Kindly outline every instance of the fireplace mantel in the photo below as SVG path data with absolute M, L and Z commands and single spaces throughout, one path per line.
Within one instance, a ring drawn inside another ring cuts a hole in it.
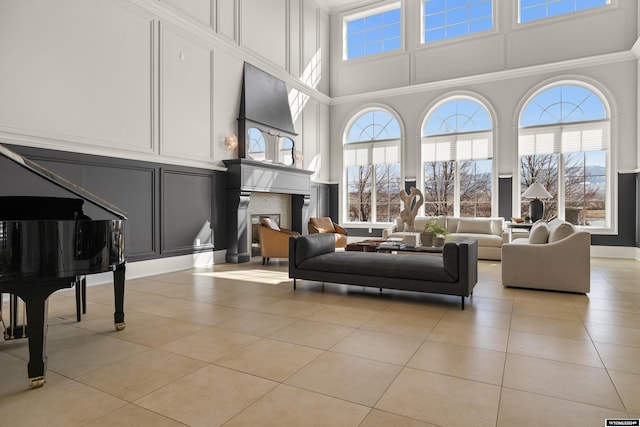
M 226 178 L 227 206 L 227 250 L 226 261 L 232 263 L 250 262 L 250 247 L 248 243 L 248 234 L 250 223 L 249 206 L 252 192 L 287 194 L 291 195 L 291 229 L 303 233 L 303 226 L 308 220 L 308 211 L 311 189 L 310 178 L 314 171 L 304 170 L 273 163 L 252 160 L 244 158 L 223 160 L 227 170 Z
M 252 191 L 286 194 L 310 195 L 310 176 L 315 172 L 296 168 L 274 163 L 252 160 L 244 158 L 223 161 L 227 169 L 227 189 L 236 189 L 242 191 L 254 192 Z

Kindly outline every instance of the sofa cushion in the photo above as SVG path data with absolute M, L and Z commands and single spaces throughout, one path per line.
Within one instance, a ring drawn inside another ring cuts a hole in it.
M 491 222 L 489 219 L 471 218 L 459 218 L 458 224 L 456 232 L 459 233 L 489 234 L 493 234 L 492 231 Z
M 349 251 L 344 252 L 334 252 L 312 257 L 298 263 L 298 268 L 302 270 L 319 271 L 352 275 L 385 277 L 397 279 L 430 280 L 438 282 L 455 283 L 455 279 L 445 271 L 442 257 L 407 254 L 384 254 Z
M 306 260 L 322 254 L 335 252 L 336 244 L 336 240 L 333 233 L 323 233 L 319 234 L 313 234 L 297 239 L 295 249 L 296 249 L 295 258 L 296 265 L 299 265 Z
M 575 232 L 575 227 L 571 223 L 563 221 L 550 229 L 548 241 L 550 243 L 556 242 L 561 240 L 567 237 Z
M 503 240 L 501 236 L 496 236 L 492 234 L 461 233 L 453 233 L 447 237 L 451 239 L 462 237 L 473 239 L 477 240 L 479 247 L 492 247 L 499 248 L 503 245 Z
M 532 227 L 529 234 L 529 243 L 534 244 L 546 244 L 548 240 L 549 236 L 549 227 L 546 221 L 540 220 L 535 223 Z
M 451 233 L 455 233 L 457 230 L 459 219 L 459 218 L 452 217 L 448 217 L 446 220 L 446 229 Z

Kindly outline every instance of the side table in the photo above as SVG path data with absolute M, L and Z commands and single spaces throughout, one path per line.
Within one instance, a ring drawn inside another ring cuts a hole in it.
M 511 222 L 507 222 L 506 226 L 508 230 L 508 235 L 509 241 L 510 243 L 513 239 L 513 231 L 514 229 L 519 230 L 523 230 L 530 231 L 533 226 L 533 223 L 527 222 L 517 223 Z

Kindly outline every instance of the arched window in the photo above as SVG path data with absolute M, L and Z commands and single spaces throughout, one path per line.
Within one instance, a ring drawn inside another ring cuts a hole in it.
M 400 146 L 401 130 L 397 120 L 390 112 L 377 108 L 367 110 L 358 114 L 345 131 L 344 142 L 345 191 L 346 199 L 345 220 L 349 222 L 375 223 L 380 222 L 390 222 L 400 214 L 399 193 L 401 189 Z
M 601 97 L 588 87 L 576 82 L 549 87 L 536 94 L 525 104 L 520 117 L 518 137 L 520 194 L 535 182 L 541 183 L 552 196 L 545 204 L 544 218 L 548 219 L 557 216 L 577 225 L 596 227 L 609 227 L 608 159 L 610 127 L 608 111 Z M 521 215 L 528 215 L 528 200 L 521 200 Z
M 489 113 L 485 107 L 477 101 L 468 97 L 457 97 L 448 99 L 438 105 L 427 115 L 422 134 L 422 187 L 425 200 L 425 215 L 449 215 L 471 217 L 490 217 L 492 212 L 493 164 L 493 124 Z

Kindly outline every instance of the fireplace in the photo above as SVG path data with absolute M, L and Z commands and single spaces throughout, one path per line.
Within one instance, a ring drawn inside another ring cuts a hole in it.
M 290 219 L 281 218 L 286 227 L 302 233 L 307 222 L 310 197 L 310 177 L 315 172 L 294 168 L 295 139 L 297 135 L 294 129 L 285 82 L 250 64 L 245 63 L 238 121 L 238 159 L 224 160 L 227 171 L 226 191 L 227 195 L 227 262 L 234 263 L 248 262 L 250 258 L 252 220 L 250 215 L 277 211 L 262 209 L 254 210 L 252 205 L 259 205 L 263 195 L 279 195 L 285 199 L 285 208 L 280 210 L 280 214 L 290 213 Z M 252 155 L 249 145 L 249 131 L 260 133 L 255 137 L 265 145 L 261 148 L 265 155 Z
M 227 203 L 227 249 L 226 262 L 231 263 L 238 263 L 249 262 L 251 257 L 251 238 L 252 214 L 264 213 L 264 200 L 269 199 L 272 204 L 274 199 L 286 205 L 277 212 L 272 212 L 281 214 L 281 222 L 284 227 L 303 233 L 309 218 L 310 187 L 310 176 L 314 172 L 270 163 L 241 158 L 239 159 L 223 160 L 227 170 L 226 197 Z M 253 209 L 254 205 L 261 209 L 261 213 Z

